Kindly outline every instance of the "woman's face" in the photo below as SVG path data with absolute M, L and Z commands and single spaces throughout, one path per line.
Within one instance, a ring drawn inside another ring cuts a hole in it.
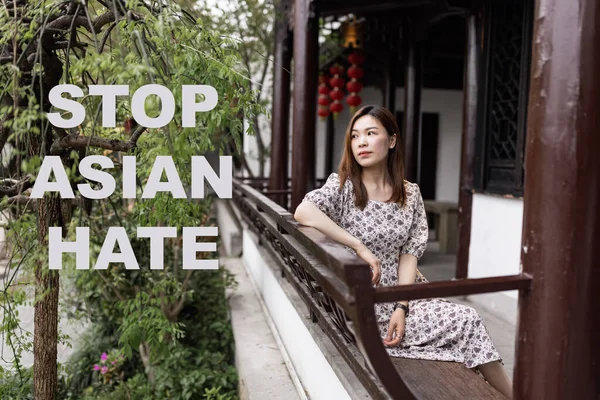
M 354 157 L 362 168 L 368 168 L 387 162 L 387 157 L 390 149 L 395 147 L 396 141 L 396 133 L 390 136 L 379 120 L 370 115 L 364 115 L 355 121 L 351 134 L 351 146 Z

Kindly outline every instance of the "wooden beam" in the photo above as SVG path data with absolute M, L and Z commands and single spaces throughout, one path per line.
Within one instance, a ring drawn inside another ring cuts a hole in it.
M 479 78 L 481 65 L 481 59 L 479 42 L 482 18 L 481 6 L 471 12 L 466 19 L 467 31 L 467 51 L 465 63 L 464 81 L 463 126 L 461 150 L 461 164 L 459 188 L 458 229 L 458 248 L 456 260 L 456 279 L 463 279 L 468 277 L 468 268 L 471 233 L 471 219 L 474 177 L 473 172 L 473 164 L 475 159 L 478 109 Z
M 524 203 L 523 241 L 521 259 L 524 272 L 534 275 L 531 291 L 519 297 L 519 324 L 514 389 L 514 399 L 597 399 L 600 392 L 600 303 L 597 290 L 600 286 L 600 245 L 600 163 L 598 157 L 600 138 L 598 134 L 600 99 L 600 53 L 597 48 L 600 41 L 600 4 L 595 0 L 581 0 L 574 4 L 560 0 L 537 0 L 533 19 L 534 27 L 527 133 Z
M 527 274 L 496 277 L 434 282 L 392 286 L 376 288 L 374 299 L 376 303 L 397 301 L 456 296 L 494 292 L 509 290 L 518 290 L 529 289 L 531 282 L 531 276 Z
M 394 0 L 382 0 L 365 2 L 364 0 L 329 0 L 327 1 L 321 1 L 319 4 L 320 11 L 323 16 L 340 14 L 355 13 L 363 14 L 368 13 L 387 12 L 387 13 L 401 10 L 409 8 L 415 8 L 428 6 L 432 6 L 437 0 L 406 0 L 402 1 Z
M 414 29 L 410 24 L 406 24 L 402 40 L 403 40 L 405 55 L 405 81 L 404 104 L 403 139 L 404 145 L 406 180 L 418 183 L 418 146 L 420 137 L 421 125 L 421 103 L 422 81 L 422 60 L 421 53 Z
M 318 51 L 318 20 L 319 16 L 313 0 L 295 0 L 294 19 L 294 86 L 293 103 L 294 107 L 293 124 L 292 180 L 292 195 L 291 208 L 292 212 L 300 204 L 305 194 L 315 187 L 315 141 L 317 98 Z
M 288 181 L 289 122 L 290 104 L 290 78 L 292 46 L 292 34 L 289 27 L 287 18 L 291 4 L 291 0 L 278 0 L 275 11 L 275 44 L 274 61 L 272 123 L 271 164 L 269 186 L 270 190 L 286 190 Z M 287 195 L 280 194 L 274 197 L 274 201 L 283 207 L 287 209 Z

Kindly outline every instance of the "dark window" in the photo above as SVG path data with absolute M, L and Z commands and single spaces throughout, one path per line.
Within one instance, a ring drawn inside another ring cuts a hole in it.
M 487 2 L 485 7 L 484 34 L 483 69 L 480 95 L 477 146 L 477 159 L 474 166 L 475 178 L 475 189 L 490 193 L 523 196 L 523 180 L 524 152 L 531 52 L 532 7 L 530 1 L 512 0 Z

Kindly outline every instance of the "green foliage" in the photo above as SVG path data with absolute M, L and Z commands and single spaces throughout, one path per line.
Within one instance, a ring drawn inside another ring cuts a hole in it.
M 117 334 L 105 331 L 98 324 L 94 324 L 91 331 L 79 341 L 82 345 L 66 366 L 70 381 L 68 398 L 102 399 L 107 398 L 146 398 L 199 399 L 207 393 L 208 398 L 236 399 L 237 377 L 234 367 L 233 337 L 228 318 L 224 290 L 235 284 L 230 274 L 223 270 L 193 274 L 189 284 L 191 294 L 180 313 L 178 322 L 170 323 L 160 311 L 160 301 L 147 295 L 134 295 L 131 300 L 123 301 L 113 298 L 113 324 L 119 326 Z M 101 353 L 106 351 L 110 356 L 110 349 L 125 354 L 125 363 L 117 384 L 113 382 L 106 384 L 94 368 Z M 147 354 L 141 356 L 137 349 L 141 345 L 147 350 Z M 140 357 L 148 356 L 148 360 L 142 367 Z

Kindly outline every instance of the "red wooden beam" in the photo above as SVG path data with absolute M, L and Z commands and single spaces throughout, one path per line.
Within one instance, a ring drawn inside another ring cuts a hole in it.
M 315 146 L 317 102 L 318 44 L 318 21 L 319 17 L 314 0 L 295 0 L 294 19 L 294 66 L 293 119 L 292 190 L 291 207 L 292 213 L 301 202 L 305 194 L 314 188 L 315 182 Z
M 460 181 L 459 186 L 458 247 L 456 261 L 456 279 L 463 279 L 468 277 L 468 271 L 469 255 L 471 234 L 472 192 L 474 182 L 473 175 L 473 165 L 476 154 L 476 145 L 479 81 L 479 74 L 481 66 L 480 60 L 481 56 L 479 48 L 482 18 L 481 13 L 481 6 L 473 9 L 466 19 L 467 30 L 467 51 L 465 63 L 463 125 L 461 159 Z
M 288 17 L 292 3 L 292 0 L 279 0 L 276 6 L 275 17 L 275 41 L 274 64 L 273 90 L 271 164 L 269 188 L 273 190 L 286 190 L 288 186 L 288 158 L 290 98 L 290 78 L 292 47 L 292 34 L 288 25 Z M 274 201 L 287 208 L 287 196 L 276 196 Z

